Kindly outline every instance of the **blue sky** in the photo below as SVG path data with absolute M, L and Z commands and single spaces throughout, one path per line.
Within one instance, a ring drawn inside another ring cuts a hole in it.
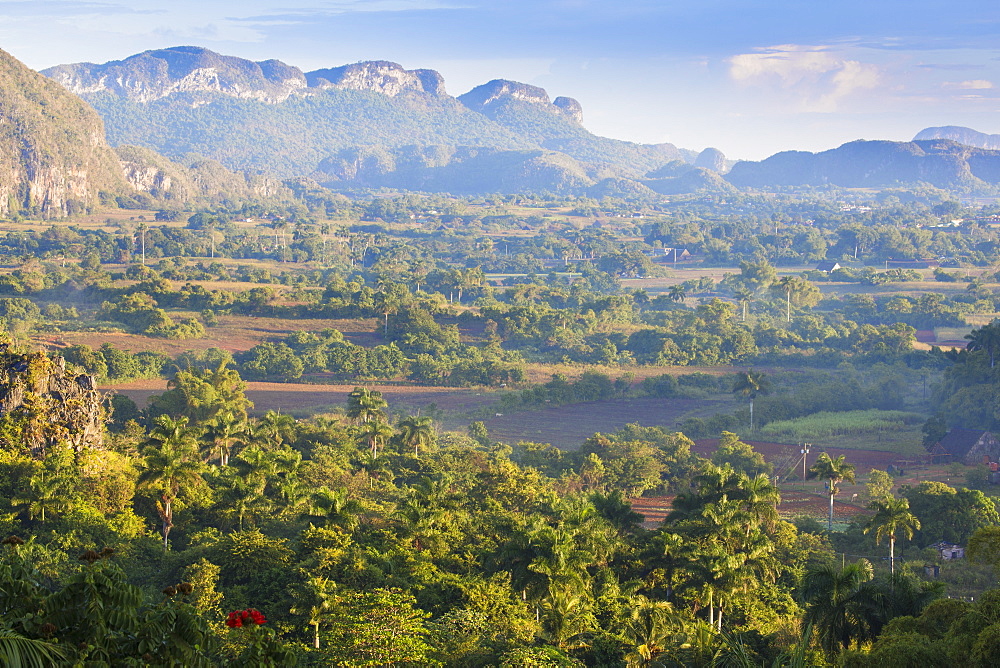
M 153 48 L 189 44 L 255 60 L 275 58 L 307 70 L 366 60 L 393 60 L 409 68 L 433 68 L 442 73 L 453 96 L 494 78 L 507 78 L 545 87 L 551 96 L 573 96 L 583 104 L 585 126 L 597 134 L 641 142 L 667 142 L 697 150 L 713 145 L 734 158 L 759 159 L 782 149 L 823 150 L 857 138 L 906 140 L 928 125 L 965 125 L 987 133 L 1000 133 L 1000 4 L 995 1 L 860 0 L 820 3 L 815 0 L 658 0 L 491 0 L 341 0 L 337 1 L 99 0 L 0 0 L 0 47 L 35 69 L 78 61 L 103 62 Z

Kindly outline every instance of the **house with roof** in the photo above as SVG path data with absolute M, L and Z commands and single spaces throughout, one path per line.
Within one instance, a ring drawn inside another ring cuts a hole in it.
M 830 273 L 839 269 L 843 267 L 838 262 L 830 260 L 825 260 L 818 263 L 815 270 L 821 272 Z
M 947 561 L 964 558 L 965 554 L 965 548 L 962 546 L 944 541 L 940 541 L 931 545 L 930 548 L 934 549 L 938 552 L 940 559 Z
M 1000 461 L 1000 442 L 990 431 L 965 429 L 956 427 L 952 429 L 930 449 L 931 462 L 938 463 L 960 462 L 967 465 L 972 465 Z

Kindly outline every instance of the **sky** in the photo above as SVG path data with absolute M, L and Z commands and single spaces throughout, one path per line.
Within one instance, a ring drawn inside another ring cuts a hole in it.
M 583 105 L 585 127 L 598 135 L 645 143 L 669 142 L 686 149 L 718 148 L 731 158 L 760 159 L 782 150 L 822 151 L 856 139 L 908 140 L 926 126 L 959 125 L 1000 134 L 1000 3 L 995 0 L 841 0 L 833 4 L 809 0 L 246 0 L 0 0 L 0 47 L 36 70 L 63 63 L 114 61 L 145 50 L 190 44 L 253 60 L 277 59 L 306 71 L 368 60 L 391 60 L 409 68 L 438 69 L 449 93 L 456 96 L 492 79 L 503 78 L 545 87 L 551 97 L 572 96 Z

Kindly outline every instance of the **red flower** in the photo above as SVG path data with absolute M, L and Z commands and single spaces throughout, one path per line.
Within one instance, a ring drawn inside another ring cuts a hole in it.
M 228 628 L 239 628 L 243 627 L 245 623 L 259 625 L 266 623 L 264 615 L 254 608 L 230 612 L 225 622 Z

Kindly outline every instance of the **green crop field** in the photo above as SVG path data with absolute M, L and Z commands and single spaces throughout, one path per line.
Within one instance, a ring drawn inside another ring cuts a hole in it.
M 900 411 L 867 410 L 834 413 L 822 412 L 796 419 L 769 423 L 760 429 L 760 437 L 786 442 L 807 442 L 819 446 L 833 446 L 846 449 L 879 450 L 908 455 L 927 454 L 922 445 L 920 426 L 926 418 L 920 414 Z

